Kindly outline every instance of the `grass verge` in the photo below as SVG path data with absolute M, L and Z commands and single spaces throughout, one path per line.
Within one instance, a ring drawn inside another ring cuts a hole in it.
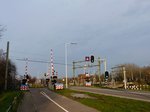
M 10 108 L 11 112 L 16 112 L 17 110 L 17 108 L 22 97 L 23 97 L 23 93 L 20 91 L 7 91 L 0 94 L 0 112 L 6 112 L 7 110 L 10 106 L 11 104 L 12 106 L 12 107 L 11 110 Z M 15 97 L 15 101 L 14 99 Z
M 56 91 L 56 93 L 63 95 L 72 99 L 88 106 L 96 109 L 102 112 L 150 112 L 150 103 L 148 102 L 140 101 L 129 99 L 115 97 L 102 95 L 85 92 L 81 92 L 72 90 L 59 90 L 61 91 Z M 96 97 L 94 99 L 90 98 L 78 98 L 71 96 L 73 95 L 70 95 L 74 93 L 80 93 L 88 95 L 92 97 Z

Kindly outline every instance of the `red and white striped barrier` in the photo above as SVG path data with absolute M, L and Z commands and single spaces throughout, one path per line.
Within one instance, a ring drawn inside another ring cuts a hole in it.
M 56 90 L 63 89 L 63 85 L 56 85 Z
M 23 84 L 20 88 L 20 90 L 29 90 L 28 86 L 24 85 L 23 87 Z
M 85 86 L 91 86 L 91 82 L 86 82 Z

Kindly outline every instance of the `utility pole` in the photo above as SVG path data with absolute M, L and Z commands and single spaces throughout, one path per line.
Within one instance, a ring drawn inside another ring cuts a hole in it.
M 67 44 L 69 43 L 65 43 L 65 66 L 66 78 L 66 88 L 68 88 L 68 78 L 67 80 L 68 77 L 67 68 L 68 70 L 67 65 Z
M 99 81 L 99 85 L 101 85 L 101 81 L 100 76 L 101 72 L 100 74 L 101 69 L 100 71 L 100 66 L 101 62 L 100 61 L 100 57 L 98 57 L 98 69 Z
M 114 73 L 113 68 L 112 71 L 112 75 L 111 73 L 112 80 L 111 81 L 113 86 L 115 86 Z
M 123 79 L 124 85 L 124 89 L 127 89 L 127 84 L 126 71 L 125 66 L 115 66 L 117 67 L 113 67 L 112 69 L 121 68 L 123 72 L 123 73 L 124 81 Z
M 7 83 L 8 71 L 8 67 L 9 55 L 9 40 L 7 43 L 7 48 L 6 61 L 6 65 L 5 78 L 5 85 L 4 89 L 7 90 Z
M 127 84 L 126 73 L 125 67 L 123 67 L 124 80 L 124 88 L 126 89 L 127 88 Z
M 104 60 L 104 67 L 105 73 L 107 70 L 107 63 L 105 58 Z
M 75 87 L 75 62 L 73 62 L 73 81 Z
M 66 78 L 66 88 L 68 88 L 68 72 L 67 59 L 67 45 L 74 45 L 78 43 L 65 43 L 65 66 Z

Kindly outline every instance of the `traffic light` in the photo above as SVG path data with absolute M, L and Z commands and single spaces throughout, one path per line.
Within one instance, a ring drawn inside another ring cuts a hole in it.
M 46 83 L 48 83 L 50 79 L 46 79 Z
M 108 79 L 109 77 L 109 72 L 107 71 L 105 71 L 105 78 Z
M 85 80 L 86 82 L 90 82 L 90 78 L 86 78 Z
M 91 55 L 91 63 L 94 63 L 94 57 L 95 56 Z
M 57 81 L 55 79 L 51 81 L 53 85 L 54 84 L 57 82 Z
M 47 78 L 46 81 L 46 82 L 47 87 L 50 79 Z

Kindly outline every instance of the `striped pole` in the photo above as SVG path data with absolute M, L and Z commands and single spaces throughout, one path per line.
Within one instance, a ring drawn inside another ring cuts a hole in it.
M 49 62 L 48 73 L 47 71 L 47 75 L 51 80 L 50 75 L 51 77 L 50 72 L 51 71 L 50 68 L 51 70 L 50 64 Z
M 28 75 L 28 58 L 26 58 L 25 61 L 26 61 L 25 70 L 25 76 Z M 25 78 L 25 77 L 24 76 L 24 78 Z
M 55 73 L 54 69 L 53 56 L 53 50 L 51 48 L 51 66 L 52 78 L 54 75 L 54 71 Z

